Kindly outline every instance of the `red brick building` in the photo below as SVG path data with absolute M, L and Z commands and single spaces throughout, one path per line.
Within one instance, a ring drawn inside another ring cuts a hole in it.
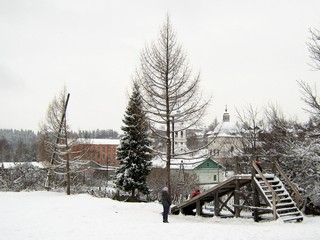
M 83 157 L 81 158 L 84 160 L 91 160 L 97 162 L 98 164 L 112 166 L 119 166 L 119 162 L 117 159 L 117 147 L 119 146 L 120 140 L 118 139 L 81 139 L 78 144 L 74 147 L 73 151 L 83 151 L 85 152 Z

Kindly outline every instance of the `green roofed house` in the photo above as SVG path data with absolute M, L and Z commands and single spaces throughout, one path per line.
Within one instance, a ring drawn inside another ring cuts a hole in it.
M 208 189 L 219 183 L 225 181 L 225 167 L 209 157 L 210 158 L 201 158 L 185 159 L 187 158 L 181 159 L 171 159 L 171 165 L 170 170 L 172 175 L 179 176 L 183 176 L 184 173 L 195 176 L 198 184 L 203 190 Z M 158 168 L 165 168 L 165 160 L 156 159 L 153 160 L 153 167 Z

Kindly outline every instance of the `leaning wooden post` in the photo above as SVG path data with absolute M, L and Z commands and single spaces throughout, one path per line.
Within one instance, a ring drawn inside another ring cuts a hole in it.
M 278 157 L 279 159 L 278 155 L 277 157 L 273 157 L 273 158 L 272 173 L 276 175 L 277 170 L 276 165 L 278 161 Z
M 196 203 L 196 214 L 197 216 L 201 216 L 201 211 L 202 213 L 201 209 L 201 205 L 200 200 L 197 200 Z
M 237 218 L 240 217 L 240 204 L 239 206 L 240 202 L 240 186 L 239 179 L 236 179 L 236 183 L 234 197 L 235 211 L 235 215 Z
M 217 190 L 214 197 L 214 212 L 215 216 L 218 216 L 219 214 L 219 191 Z
M 256 172 L 253 165 L 253 161 L 255 161 L 255 156 L 254 156 L 250 159 L 251 165 L 251 177 L 252 181 L 253 197 L 253 203 L 254 207 L 255 207 L 253 211 L 254 217 L 254 221 L 257 222 L 259 221 L 259 216 L 257 207 L 259 207 L 259 194 L 256 186 L 255 179 Z

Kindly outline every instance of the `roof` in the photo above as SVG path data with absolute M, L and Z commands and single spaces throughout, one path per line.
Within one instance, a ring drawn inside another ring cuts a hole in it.
M 33 167 L 44 168 L 44 166 L 42 162 L 3 162 L 1 163 L 0 164 L 0 168 L 9 169 L 13 168 L 17 166 L 20 166 L 28 164 L 32 165 Z
M 240 137 L 240 133 L 239 130 L 236 125 L 230 122 L 223 122 L 219 124 L 218 124 L 214 130 L 215 131 L 208 132 L 209 136 L 220 137 Z
M 171 164 L 170 169 L 174 170 L 175 169 L 180 169 L 181 165 L 182 163 L 185 170 L 191 170 L 195 169 L 199 166 L 205 162 L 209 160 L 214 162 L 214 163 L 218 164 L 217 162 L 209 157 L 202 157 L 198 158 L 188 158 L 190 159 L 184 158 L 179 158 L 171 159 Z M 161 158 L 159 155 L 152 160 L 152 165 L 153 167 L 164 168 L 166 167 L 166 157 L 164 156 Z M 224 167 L 221 165 L 220 165 L 220 166 Z
M 119 145 L 120 143 L 120 139 L 89 139 L 82 138 L 78 139 L 78 142 L 81 143 L 89 144 L 94 145 Z

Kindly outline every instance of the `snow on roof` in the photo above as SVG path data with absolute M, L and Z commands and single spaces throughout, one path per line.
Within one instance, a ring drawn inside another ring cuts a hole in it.
M 87 139 L 81 138 L 77 140 L 79 141 L 77 142 L 82 143 L 96 145 L 119 145 L 120 143 L 120 139 Z
M 182 158 L 177 158 L 171 159 L 171 164 L 170 169 L 180 169 L 180 168 L 183 164 L 183 168 L 186 170 L 190 170 L 194 169 L 200 165 L 204 162 L 210 158 L 206 157 L 197 157 L 189 158 L 186 157 Z M 153 159 L 152 160 L 152 165 L 153 167 L 164 168 L 166 167 L 166 157 L 164 156 L 158 156 Z M 211 160 L 215 162 L 215 161 L 211 159 Z
M 29 164 L 33 166 L 33 167 L 44 168 L 44 166 L 42 162 L 3 162 L 1 163 L 0 164 L 0 168 L 3 167 L 5 169 L 10 169 L 20 165 L 20 166 L 22 165 Z
M 209 136 L 230 137 L 240 137 L 239 129 L 238 129 L 236 125 L 230 122 L 223 122 L 219 124 L 218 124 L 214 131 L 211 131 L 207 133 Z
M 204 162 L 207 158 L 186 159 L 179 158 L 175 159 L 171 159 L 171 164 L 170 169 L 179 169 L 181 165 L 182 163 L 184 168 L 184 169 L 189 170 L 196 168 L 199 165 Z M 152 161 L 152 162 L 153 167 L 165 168 L 166 166 L 166 158 L 164 155 L 163 157 L 157 156 Z

